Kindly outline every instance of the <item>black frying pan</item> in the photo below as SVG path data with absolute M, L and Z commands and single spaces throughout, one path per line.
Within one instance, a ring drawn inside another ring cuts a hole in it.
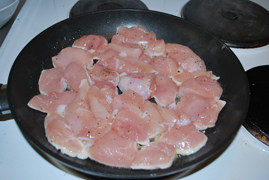
M 100 177 L 119 178 L 132 178 L 136 179 L 141 178 L 151 178 L 167 176 L 184 171 L 206 160 L 221 150 L 236 134 L 246 115 L 249 100 L 247 79 L 244 71 L 240 63 L 236 57 L 228 47 L 216 38 L 178 17 L 157 12 L 140 10 L 113 10 L 88 14 L 84 16 L 71 18 L 56 24 L 41 33 L 32 40 L 21 52 L 18 56 L 11 70 L 8 81 L 8 100 L 12 114 L 18 125 L 27 138 L 39 149 L 48 155 L 67 166 L 84 173 Z M 89 159 L 84 160 L 70 157 L 59 152 L 46 139 L 44 129 L 44 122 L 45 114 L 39 112 L 32 109 L 27 106 L 28 101 L 35 95 L 39 94 L 38 85 L 38 81 L 41 71 L 52 67 L 51 57 L 56 55 L 60 50 L 68 46 L 71 46 L 74 40 L 86 34 L 98 34 L 110 38 L 115 33 L 118 26 L 137 26 L 139 25 L 143 26 L 149 31 L 153 31 L 157 34 L 157 38 L 161 38 L 170 43 L 179 43 L 188 46 L 196 52 L 206 63 L 208 70 L 212 70 L 216 75 L 221 77 L 219 81 L 224 90 L 222 99 L 228 102 L 220 114 L 217 123 L 215 127 L 209 129 L 205 132 L 208 137 L 208 142 L 201 150 L 194 154 L 176 159 L 172 166 L 168 169 L 146 170 L 135 170 L 120 168 L 115 168 L 103 165 Z

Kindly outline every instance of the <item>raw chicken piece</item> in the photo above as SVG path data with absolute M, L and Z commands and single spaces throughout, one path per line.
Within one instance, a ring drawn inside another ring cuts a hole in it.
M 155 169 L 159 168 L 163 169 L 167 168 L 171 166 L 176 156 L 176 152 L 175 148 L 171 145 L 167 144 L 163 142 L 153 142 L 146 146 L 142 147 L 142 148 L 137 154 L 131 166 L 132 169 Z
M 89 84 L 92 84 L 90 77 L 89 77 L 87 72 L 85 68 L 79 64 L 72 62 L 74 63 L 71 63 L 65 68 L 64 73 L 64 78 L 66 79 L 67 83 L 71 89 L 71 90 L 78 91 L 82 80 L 85 79 L 87 80 Z
M 97 49 L 101 46 L 108 43 L 106 38 L 102 36 L 98 35 L 85 35 L 80 38 L 74 41 L 73 45 L 72 46 L 72 47 L 81 48 L 87 50 L 93 51 Z
M 166 130 L 169 131 L 174 125 L 178 120 L 179 122 L 179 117 L 177 113 L 174 111 L 167 108 L 162 107 L 160 106 L 156 106 L 157 109 L 161 116 L 163 120 L 163 124 Z
M 87 123 L 90 122 L 95 119 L 95 118 L 89 107 L 85 101 L 81 100 L 77 100 L 69 104 L 65 109 L 65 112 L 64 117 L 66 122 L 67 120 L 70 129 L 75 136 L 90 137 L 90 133 L 88 133 L 89 129 L 87 126 Z
M 87 79 L 85 79 L 81 80 L 81 81 L 78 92 L 78 96 L 79 98 L 77 99 L 83 100 L 87 98 L 87 95 L 90 87 L 88 83 Z
M 213 99 L 210 103 L 210 108 L 205 111 L 201 112 L 199 115 L 198 119 L 194 122 L 193 123 L 199 131 L 200 130 L 204 130 L 211 127 L 214 127 L 217 120 L 219 114 L 221 110 L 222 110 L 226 103 L 225 101 Z
M 149 141 L 148 134 L 149 129 L 147 121 L 146 121 L 137 114 L 134 113 L 126 109 L 121 109 L 117 114 L 115 119 L 113 121 L 112 129 L 118 134 L 123 137 L 126 138 L 130 139 L 140 144 L 148 144 Z
M 114 51 L 118 52 L 119 56 L 125 58 L 125 57 L 129 57 L 133 58 L 138 59 L 139 57 L 142 53 L 142 49 L 139 47 L 131 47 L 123 44 L 111 43 L 109 44 L 109 48 L 113 49 Z
M 113 36 L 111 42 L 114 43 L 132 45 L 140 46 L 144 47 L 151 41 L 156 40 L 156 34 L 153 32 L 147 32 L 145 28 L 140 26 L 136 27 L 132 27 L 130 28 L 124 27 L 118 27 L 117 32 L 117 34 Z
M 170 43 L 167 43 L 166 46 L 166 51 L 167 57 L 172 59 L 176 61 L 180 67 L 181 71 L 186 71 L 191 72 L 195 71 L 200 70 L 206 71 L 206 67 L 204 61 L 197 55 L 188 47 L 183 45 Z
M 120 51 L 122 45 L 114 44 L 113 45 L 109 44 L 110 45 L 100 47 L 96 52 L 94 56 L 95 56 L 95 58 L 99 60 L 97 64 L 99 64 L 104 67 L 108 70 L 111 71 L 115 71 L 121 74 L 122 73 L 150 73 L 155 71 L 152 66 L 147 63 L 144 62 L 139 60 L 140 48 L 130 48 L 124 47 L 123 50 L 125 51 Z M 133 49 L 137 51 L 138 52 L 132 52 L 129 50 Z
M 160 138 L 160 141 L 172 145 L 176 148 L 177 153 L 183 155 L 188 155 L 196 152 L 200 149 L 206 144 L 207 140 L 207 136 L 201 132 L 197 131 L 194 125 L 193 124 L 189 124 L 184 126 L 179 126 L 175 124 L 172 129 L 165 134 Z
M 163 56 L 165 55 L 165 44 L 164 40 L 160 39 L 162 40 L 158 40 L 150 41 L 149 42 L 146 47 L 144 53 L 150 57 Z
M 126 73 L 137 73 L 142 72 L 144 68 L 141 66 L 137 66 L 137 64 L 135 64 L 135 61 L 131 62 L 121 57 L 115 56 L 111 56 L 113 57 L 108 57 L 110 58 L 105 60 L 101 60 L 97 63 L 99 63 L 107 69 L 111 71 L 115 71 L 119 73 L 119 74 Z
M 149 101 L 145 101 L 144 106 L 144 111 L 145 117 L 143 118 L 147 121 L 148 127 L 148 134 L 149 138 L 153 138 L 159 135 L 166 130 L 165 128 L 164 121 L 160 113 L 159 112 L 156 104 L 152 103 Z
M 109 131 L 111 127 L 110 119 L 103 119 L 95 116 L 95 115 L 91 110 L 86 101 L 80 100 L 78 100 L 68 105 L 66 108 L 65 116 L 64 117 L 68 124 L 74 136 L 84 139 L 89 139 L 93 141 L 101 137 Z
M 165 44 L 166 52 L 167 57 L 168 57 L 175 60 L 179 65 L 185 61 L 186 60 L 190 58 L 195 60 L 200 60 L 200 57 L 195 54 L 189 47 L 180 44 L 170 43 Z
M 59 68 L 63 68 L 67 67 L 70 63 L 75 62 L 86 67 L 86 68 L 90 68 L 93 64 L 93 57 L 92 53 L 89 52 L 80 48 L 71 47 L 67 47 L 63 49 L 62 49 L 59 54 L 53 57 L 52 56 L 52 60 L 54 67 Z
M 152 59 L 156 57 L 151 57 L 143 53 L 139 58 L 139 61 L 141 61 L 147 64 L 149 64 L 152 60 Z M 154 67 L 153 66 L 153 68 L 154 68 Z
M 91 158 L 103 164 L 119 167 L 130 167 L 138 151 L 137 148 L 136 142 L 130 139 L 122 137 L 112 130 L 107 133 L 107 134 L 95 141 L 95 142 L 89 149 L 89 153 Z
M 127 46 L 129 45 L 114 43 L 109 43 L 111 44 L 101 46 L 94 54 L 94 55 L 96 59 L 101 59 L 105 60 L 110 58 L 111 57 L 116 56 L 120 57 L 125 58 L 129 57 L 134 59 L 138 59 L 139 57 L 142 53 L 142 49 L 139 47 Z
M 32 108 L 33 109 L 46 113 L 56 113 L 63 116 L 65 107 L 72 102 L 77 98 L 77 93 L 72 91 L 64 91 L 66 92 L 58 93 L 54 92 L 47 95 L 44 95 L 40 94 L 35 96 L 28 102 L 28 106 Z
M 136 67 L 136 70 L 135 71 L 123 71 L 126 73 L 156 73 L 156 71 L 153 67 L 153 66 L 145 62 L 138 60 L 140 59 L 125 58 L 124 61 L 131 64 L 132 65 Z M 124 70 L 124 68 L 122 69 Z
M 89 157 L 88 150 L 87 152 L 88 147 L 93 143 L 89 140 L 85 139 L 82 140 L 75 136 L 74 135 L 71 128 L 68 123 L 63 117 L 56 114 L 48 114 L 45 120 L 45 129 L 46 135 L 50 143 L 58 149 L 60 149 L 62 153 L 66 154 L 72 157 L 77 157 L 83 159 L 85 159 Z
M 206 66 L 203 60 L 196 58 L 188 58 L 183 62 L 181 63 L 179 69 L 183 71 L 193 72 L 196 71 L 200 70 L 202 71 L 206 71 Z
M 144 101 L 145 100 L 150 98 L 152 90 L 151 91 L 152 81 L 154 78 L 154 74 L 148 73 L 145 74 L 141 73 L 133 73 L 131 74 L 125 75 L 120 77 L 120 80 L 118 86 L 122 92 L 125 92 L 130 89 L 131 90 L 143 96 Z
M 194 94 L 188 94 L 182 97 L 181 96 L 180 102 L 176 104 L 175 112 L 179 114 L 181 116 L 179 117 L 189 118 L 195 125 L 199 130 L 203 130 L 209 127 L 213 127 L 214 126 L 217 119 L 219 113 L 223 107 L 225 103 L 224 101 L 217 100 L 213 98 L 207 98 Z
M 98 82 L 108 81 L 116 85 L 118 85 L 119 79 L 119 75 L 118 73 L 114 71 L 110 71 L 99 63 L 96 63 L 91 70 L 88 71 L 89 75 L 91 78 L 95 83 Z
M 101 93 L 105 96 L 105 100 L 110 104 L 112 104 L 113 99 L 118 95 L 118 91 L 117 88 L 113 89 L 109 88 L 110 87 L 104 88 L 100 88 L 97 86 L 101 91 Z
M 138 59 L 122 57 L 116 56 L 114 56 L 110 58 L 99 62 L 108 69 L 114 71 L 118 72 L 119 74 L 126 73 L 149 73 L 156 72 L 152 66 L 142 61 L 139 61 Z
M 199 70 L 197 71 L 190 72 L 184 71 L 183 71 L 179 73 L 172 77 L 172 79 L 176 84 L 181 85 L 182 83 L 183 82 L 189 79 L 195 78 L 199 76 L 205 76 L 216 80 L 219 78 L 215 76 L 212 72 L 213 71 L 207 71 Z
M 39 84 L 39 90 L 41 94 L 46 94 L 44 95 L 54 92 L 63 92 L 66 90 L 67 86 L 67 84 L 65 80 L 63 75 L 64 75 L 63 70 L 59 68 L 50 68 L 52 69 L 43 70 L 41 73 L 38 84 Z
M 94 116 L 94 117 L 106 120 L 110 119 L 112 117 L 111 115 L 113 111 L 111 103 L 112 97 L 111 98 L 110 96 L 111 100 L 107 98 L 109 97 L 106 97 L 112 94 L 111 93 L 107 94 L 106 95 L 107 91 L 103 91 L 97 87 L 95 86 L 89 86 L 87 81 L 85 80 L 86 79 L 82 80 L 80 85 L 79 94 L 80 100 L 85 101 L 89 107 Z
M 149 64 L 153 66 L 157 73 L 164 76 L 170 76 L 168 77 L 178 74 L 178 66 L 176 62 L 170 58 L 169 58 L 162 56 L 157 56 L 159 57 L 155 57 L 149 60 Z
M 103 45 L 99 47 L 93 54 L 95 60 L 105 60 L 115 56 L 119 56 L 120 53 L 119 52 L 114 50 L 108 45 Z
M 200 95 L 204 97 L 211 98 L 220 98 L 220 97 L 222 94 L 223 90 L 218 81 L 207 76 L 202 75 L 194 78 L 191 78 L 183 82 L 180 86 L 179 91 L 179 95 L 182 96 L 183 96 L 190 93 L 194 93 Z
M 174 82 L 168 77 L 160 75 L 157 74 L 155 77 L 155 83 L 156 87 L 153 91 L 152 93 L 152 97 L 154 97 L 157 104 L 163 107 L 166 107 L 174 103 L 175 103 L 175 99 L 177 95 L 178 89 L 178 88 Z
M 112 113 L 113 111 L 111 102 L 107 100 L 106 96 L 102 92 L 98 87 L 94 86 L 90 86 L 87 96 L 87 103 L 88 103 L 91 110 L 97 119 L 98 118 L 99 118 L 107 120 L 112 118 Z
M 99 82 L 95 82 L 94 86 L 98 87 L 101 91 L 104 91 L 104 93 L 111 96 L 111 98 L 114 98 L 117 94 L 118 96 L 118 90 L 116 85 L 109 81 L 101 81 Z
M 144 112 L 144 101 L 142 96 L 135 92 L 131 90 L 129 90 L 125 92 L 124 93 L 117 96 L 113 99 L 112 105 L 114 110 L 118 111 L 123 108 L 127 109 L 141 116 L 141 118 Z

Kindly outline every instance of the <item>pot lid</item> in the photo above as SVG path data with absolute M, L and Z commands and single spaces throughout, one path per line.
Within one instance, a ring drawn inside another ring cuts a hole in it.
M 265 9 L 257 4 L 247 0 L 191 0 L 183 7 L 182 12 L 182 17 L 187 20 L 203 28 L 216 36 L 227 44 L 228 46 L 242 48 L 251 48 L 256 47 L 263 46 L 269 43 L 269 12 Z

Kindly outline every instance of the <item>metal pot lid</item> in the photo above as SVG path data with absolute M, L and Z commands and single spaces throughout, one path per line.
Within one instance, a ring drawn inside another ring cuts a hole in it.
M 246 48 L 251 48 L 256 47 L 263 46 L 269 43 L 269 12 L 265 9 L 257 4 L 250 1 L 242 0 L 191 0 L 183 7 L 182 12 L 182 17 L 187 20 L 203 28 L 213 34 L 226 43 L 229 47 Z

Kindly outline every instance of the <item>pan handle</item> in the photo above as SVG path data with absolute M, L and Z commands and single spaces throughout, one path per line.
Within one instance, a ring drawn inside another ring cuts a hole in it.
M 0 121 L 4 121 L 6 120 L 13 119 L 12 116 L 8 102 L 7 97 L 7 85 L 4 85 L 0 83 Z

